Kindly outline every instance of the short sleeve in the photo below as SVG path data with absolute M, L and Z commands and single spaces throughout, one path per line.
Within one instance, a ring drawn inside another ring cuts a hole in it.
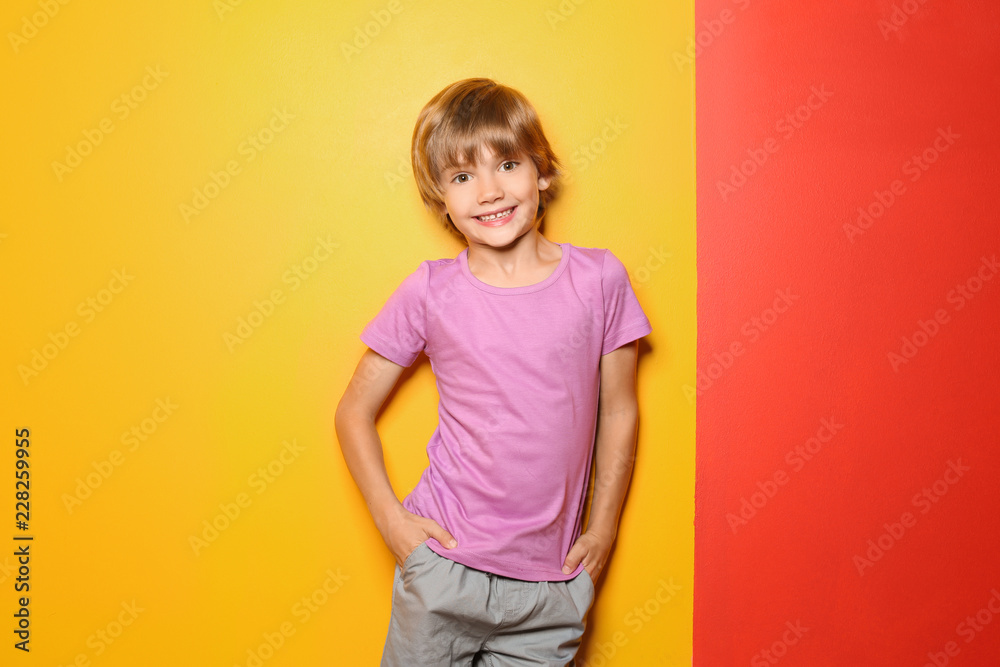
M 610 251 L 606 251 L 602 269 L 602 288 L 604 304 L 604 335 L 601 355 L 606 354 L 651 332 L 651 326 L 638 301 L 630 282 L 628 274 L 622 262 Z
M 429 277 L 429 267 L 425 261 L 415 271 L 405 278 L 392 294 L 374 319 L 367 324 L 360 335 L 362 342 L 382 356 L 404 367 L 409 367 L 426 347 L 426 314 L 425 302 Z

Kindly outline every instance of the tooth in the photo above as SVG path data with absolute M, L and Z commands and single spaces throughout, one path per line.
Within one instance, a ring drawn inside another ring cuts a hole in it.
M 491 221 L 496 219 L 499 217 L 503 217 L 509 214 L 513 207 L 511 207 L 502 211 L 492 214 L 477 216 L 480 220 L 485 221 Z

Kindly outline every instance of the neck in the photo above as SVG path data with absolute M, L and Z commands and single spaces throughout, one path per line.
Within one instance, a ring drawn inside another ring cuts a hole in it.
M 536 228 L 520 237 L 508 246 L 500 248 L 478 243 L 470 243 L 468 254 L 469 269 L 475 275 L 486 282 L 510 282 L 519 283 L 527 281 L 527 285 L 535 281 L 540 272 L 550 273 L 553 265 L 559 262 L 562 251 L 559 245 L 547 239 Z

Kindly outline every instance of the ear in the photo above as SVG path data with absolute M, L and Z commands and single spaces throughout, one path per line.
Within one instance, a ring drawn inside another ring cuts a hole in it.
M 538 190 L 542 191 L 547 189 L 551 183 L 552 180 L 551 177 L 546 177 L 538 176 Z

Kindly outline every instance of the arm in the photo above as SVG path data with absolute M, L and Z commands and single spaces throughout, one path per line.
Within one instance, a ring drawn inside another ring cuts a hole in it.
M 403 372 L 403 367 L 381 356 L 369 349 L 363 355 L 336 410 L 335 427 L 346 465 L 366 502 L 378 530 L 400 566 L 409 554 L 429 537 L 435 538 L 447 548 L 455 547 L 453 537 L 434 521 L 408 512 L 398 500 L 391 486 L 385 466 L 381 441 L 375 427 L 375 416 Z
M 638 406 L 635 391 L 635 373 L 637 357 L 637 342 L 632 342 L 602 356 L 600 364 L 600 387 L 597 428 L 595 446 L 595 482 L 587 530 L 583 533 L 570 550 L 562 570 L 568 574 L 582 561 L 595 582 L 604 566 L 617 533 L 619 519 L 633 465 L 638 417 Z

